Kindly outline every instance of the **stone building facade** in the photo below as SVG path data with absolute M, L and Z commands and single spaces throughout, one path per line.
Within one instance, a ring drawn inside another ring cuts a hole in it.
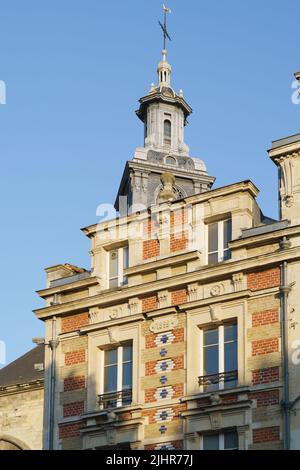
M 0 450 L 42 450 L 43 430 L 44 387 L 44 346 L 42 343 L 26 354 L 4 368 L 0 370 Z
M 138 115 L 145 127 L 145 144 L 126 165 L 116 203 L 120 217 L 87 227 L 82 231 L 91 241 L 91 271 L 86 271 L 66 264 L 47 268 L 47 287 L 39 292 L 46 306 L 34 312 L 45 323 L 46 351 L 44 448 L 57 449 L 209 449 L 300 449 L 300 415 L 296 407 L 299 391 L 300 286 L 300 134 L 274 142 L 268 154 L 280 172 L 280 215 L 277 221 L 263 215 L 256 200 L 259 191 L 251 181 L 237 182 L 225 187 L 213 189 L 214 178 L 209 176 L 204 162 L 191 156 L 184 140 L 184 128 L 192 111 L 181 91 L 177 94 L 171 87 L 171 70 L 165 49 L 158 70 L 158 86 L 153 85 L 148 95 L 140 100 Z

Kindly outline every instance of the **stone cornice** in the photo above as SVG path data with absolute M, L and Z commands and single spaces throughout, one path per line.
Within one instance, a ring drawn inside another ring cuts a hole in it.
M 142 314 L 137 314 L 135 315 L 130 315 L 122 318 L 118 318 L 113 320 L 109 320 L 104 322 L 93 323 L 84 327 L 80 328 L 80 333 L 84 334 L 87 333 L 91 332 L 95 330 L 97 331 L 101 329 L 105 329 L 110 328 L 114 326 L 119 326 L 122 324 L 137 322 L 145 320 L 144 319 L 144 315 Z
M 131 267 L 125 270 L 125 274 L 129 276 L 135 274 L 158 270 L 159 269 L 189 262 L 200 258 L 201 254 L 198 250 L 193 250 L 195 251 L 184 252 L 172 254 L 161 256 L 155 259 L 136 266 Z
M 44 379 L 40 379 L 38 380 L 26 383 L 17 384 L 4 386 L 0 386 L 0 397 L 3 396 L 32 391 L 45 388 L 44 387 Z
M 284 261 L 294 261 L 300 258 L 300 252 L 299 247 L 295 247 L 289 249 L 240 260 L 232 260 L 213 266 L 205 266 L 196 271 L 190 272 L 176 276 L 130 287 L 122 288 L 117 291 L 112 291 L 108 290 L 94 296 L 48 307 L 40 309 L 34 310 L 36 317 L 42 319 L 50 318 L 54 315 L 61 315 L 83 311 L 89 308 L 98 306 L 105 307 L 119 303 L 125 302 L 131 298 L 149 294 L 160 290 L 175 289 L 196 282 L 200 284 L 212 282 L 215 280 L 227 279 L 234 274 L 251 270 L 265 268 L 278 265 Z
M 295 235 L 300 235 L 300 225 L 297 225 L 286 228 L 281 229 L 273 232 L 265 233 L 260 234 L 246 238 L 234 240 L 229 244 L 232 249 L 240 248 L 242 247 L 246 247 L 250 245 L 254 247 L 262 245 L 273 241 L 275 242 L 285 237 L 289 237 Z M 300 246 L 299 249 L 300 251 Z
M 37 294 L 42 298 L 46 298 L 55 294 L 67 293 L 68 292 L 75 291 L 79 291 L 95 285 L 99 284 L 99 281 L 97 277 L 91 277 L 86 279 L 74 282 L 74 283 L 67 284 L 51 288 L 44 289 L 36 291 Z

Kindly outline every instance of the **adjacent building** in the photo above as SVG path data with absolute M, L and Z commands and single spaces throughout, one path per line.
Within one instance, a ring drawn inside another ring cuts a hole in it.
M 42 450 L 43 423 L 44 393 L 44 345 L 41 343 L 33 349 L 7 366 L 0 370 L 0 450 Z
M 256 200 L 259 191 L 251 181 L 235 182 L 227 187 L 213 188 L 215 178 L 209 174 L 203 160 L 191 156 L 184 139 L 184 130 L 192 110 L 181 91 L 177 94 L 171 86 L 171 69 L 165 49 L 158 70 L 158 83 L 141 99 L 137 115 L 144 127 L 145 143 L 126 164 L 115 206 L 118 217 L 82 229 L 91 242 L 91 269 L 87 270 L 64 264 L 47 268 L 47 287 L 37 293 L 45 300 L 45 307 L 35 311 L 36 317 L 45 322 L 46 350 L 44 428 L 44 449 L 183 449 L 194 450 L 217 449 L 300 449 L 300 416 L 296 405 L 299 394 L 300 280 L 300 134 L 273 142 L 269 155 L 279 171 L 280 214 L 277 221 L 264 216 Z

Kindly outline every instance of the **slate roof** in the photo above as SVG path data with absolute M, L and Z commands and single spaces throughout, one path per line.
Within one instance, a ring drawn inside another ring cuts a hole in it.
M 0 370 L 0 388 L 15 385 L 19 385 L 28 383 L 44 379 L 44 371 L 35 369 L 35 364 L 44 364 L 44 345 L 38 345 L 33 349 Z

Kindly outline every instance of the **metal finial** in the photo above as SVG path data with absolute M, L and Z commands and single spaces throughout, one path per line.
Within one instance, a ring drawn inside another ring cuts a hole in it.
M 163 32 L 163 39 L 164 37 L 163 47 L 164 51 L 166 49 L 166 45 L 167 39 L 171 42 L 171 38 L 168 32 L 167 27 L 167 14 L 170 13 L 171 13 L 171 9 L 163 5 L 164 17 L 164 24 L 162 24 L 159 20 L 159 24 Z

